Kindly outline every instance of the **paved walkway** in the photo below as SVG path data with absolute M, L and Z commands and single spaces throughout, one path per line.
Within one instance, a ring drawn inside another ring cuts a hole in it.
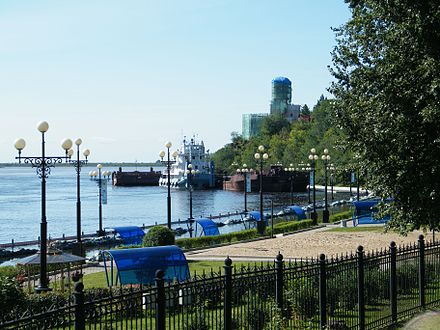
M 402 329 L 405 330 L 429 330 L 440 329 L 440 311 L 429 311 L 419 315 L 408 322 Z

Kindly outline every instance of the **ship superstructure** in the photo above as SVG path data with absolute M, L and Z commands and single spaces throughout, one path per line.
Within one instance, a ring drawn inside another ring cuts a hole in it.
M 210 158 L 209 153 L 205 148 L 203 141 L 197 142 L 194 137 L 188 140 L 185 137 L 179 150 L 175 161 L 170 168 L 170 183 L 172 188 L 183 189 L 189 188 L 188 185 L 186 170 L 189 164 L 191 164 L 196 173 L 192 178 L 192 189 L 210 189 L 215 187 L 215 182 L 214 165 Z M 165 168 L 159 181 L 159 186 L 167 186 L 168 178 L 168 173 L 167 168 Z

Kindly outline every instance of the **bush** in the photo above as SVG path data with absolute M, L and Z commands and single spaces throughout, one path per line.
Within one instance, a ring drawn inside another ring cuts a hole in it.
M 14 278 L 22 272 L 20 268 L 13 266 L 2 266 L 4 267 L 0 267 L 0 277 L 3 277 Z
M 0 320 L 4 320 L 10 318 L 10 315 L 15 313 L 16 309 L 23 305 L 25 300 L 25 296 L 21 289 L 18 287 L 18 283 L 12 278 L 0 277 Z
M 158 246 L 173 245 L 175 244 L 175 235 L 173 231 L 166 227 L 162 226 L 154 226 L 146 233 L 143 239 L 143 246 L 146 247 Z
M 184 238 L 176 240 L 176 244 L 180 247 L 185 249 L 200 248 L 219 244 L 235 242 L 253 239 L 262 237 L 258 234 L 256 228 L 247 230 L 214 236 L 205 236 L 193 238 Z M 313 226 L 312 220 L 308 219 L 307 220 L 287 222 L 277 223 L 279 224 L 274 225 L 274 234 L 290 232 L 306 228 Z
M 332 224 L 332 222 L 336 222 L 341 220 L 350 219 L 352 218 L 352 211 L 347 211 L 341 212 L 331 215 L 330 214 L 329 220 Z

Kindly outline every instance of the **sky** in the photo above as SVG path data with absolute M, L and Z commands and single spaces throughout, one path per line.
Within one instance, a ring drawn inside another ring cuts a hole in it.
M 49 154 L 56 156 L 63 154 L 60 144 L 63 138 L 83 138 L 83 147 L 91 150 L 90 162 L 133 162 L 156 161 L 167 140 L 173 143 L 172 150 L 178 148 L 184 136 L 202 140 L 212 153 L 230 141 L 231 132 L 241 132 L 242 114 L 269 112 L 272 79 L 279 76 L 288 77 L 292 82 L 292 100 L 294 104 L 307 104 L 311 109 L 320 95 L 331 96 L 325 91 L 332 79 L 327 67 L 331 62 L 331 51 L 335 45 L 335 37 L 330 27 L 338 27 L 349 19 L 350 13 L 343 0 L 216 0 L 66 0 L 62 1 L 24 0 L 1 0 L 0 5 L 0 162 L 15 162 L 16 151 L 13 146 L 15 138 L 25 138 L 27 145 L 22 155 L 37 156 L 41 154 L 41 137 L 36 128 L 38 122 L 45 120 L 50 124 L 46 136 L 46 148 Z

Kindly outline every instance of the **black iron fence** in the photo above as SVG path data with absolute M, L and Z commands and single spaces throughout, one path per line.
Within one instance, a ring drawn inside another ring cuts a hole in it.
M 215 329 L 345 329 L 382 329 L 410 317 L 424 308 L 440 304 L 440 242 L 425 242 L 421 235 L 416 245 L 397 247 L 394 242 L 384 250 L 365 253 L 360 246 L 355 254 L 327 258 L 323 255 L 316 259 L 285 261 L 279 253 L 273 264 L 263 264 L 239 268 L 233 267 L 231 259 L 227 258 L 221 273 L 203 273 L 186 282 L 165 284 L 162 271 L 156 272 L 156 286 L 146 287 L 134 286 L 107 291 L 103 296 L 84 291 L 82 282 L 76 282 L 73 296 L 62 306 L 53 306 L 43 313 L 34 314 L 30 311 L 13 320 L 0 320 L 0 328 L 9 329 L 180 329 L 194 330 Z

